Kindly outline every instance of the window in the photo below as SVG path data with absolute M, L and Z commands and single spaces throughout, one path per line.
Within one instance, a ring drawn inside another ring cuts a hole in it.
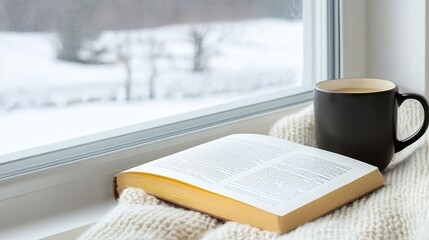
M 312 98 L 309 92 L 314 81 L 326 78 L 327 41 L 326 22 L 315 19 L 329 13 L 328 5 L 305 0 L 232 0 L 116 1 L 67 0 L 59 2 L 53 0 L 35 1 L 0 1 L 0 140 L 0 178 L 143 143 L 282 107 Z

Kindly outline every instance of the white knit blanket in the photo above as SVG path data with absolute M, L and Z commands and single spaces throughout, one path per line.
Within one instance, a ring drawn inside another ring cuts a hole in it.
M 173 206 L 147 194 L 143 190 L 130 188 L 125 190 L 120 197 L 118 205 L 106 216 L 80 237 L 83 239 L 211 239 L 328 239 L 429 239 L 429 185 L 428 138 L 426 134 L 422 139 L 394 156 L 393 161 L 383 173 L 385 177 L 385 187 L 380 189 L 329 214 L 307 223 L 292 231 L 281 235 L 234 222 L 223 222 L 207 215 Z M 315 146 L 314 133 L 314 124 L 312 106 L 297 114 L 280 119 L 272 128 L 271 135 L 308 145 Z M 406 101 L 400 109 L 398 118 L 399 126 L 399 136 L 407 137 L 418 128 L 423 116 L 421 108 L 417 103 Z

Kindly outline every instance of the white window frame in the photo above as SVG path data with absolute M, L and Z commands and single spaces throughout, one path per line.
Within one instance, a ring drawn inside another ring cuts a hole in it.
M 312 86 L 315 80 L 321 80 L 329 74 L 326 69 L 331 69 L 325 66 L 321 66 L 320 62 L 327 62 L 323 59 L 332 57 L 323 46 L 330 35 L 319 29 L 326 29 L 326 22 L 313 18 L 314 15 L 325 15 L 329 10 L 324 3 L 304 0 L 303 5 L 307 12 L 304 16 L 305 33 L 304 64 L 304 80 L 302 86 L 288 89 L 267 95 L 242 100 L 213 107 L 134 125 L 74 139 L 34 148 L 0 156 L 0 179 L 14 176 L 87 158 L 156 141 L 194 131 L 208 128 L 240 119 L 267 113 L 312 99 Z M 329 2 L 337 2 L 337 0 L 329 0 Z M 321 48 L 325 51 L 315 51 Z
M 81 226 L 93 222 L 114 204 L 111 189 L 111 181 L 114 175 L 120 171 L 225 135 L 244 132 L 267 134 L 270 126 L 280 117 L 295 112 L 308 104 L 312 97 L 312 83 L 307 82 L 304 86 L 270 95 L 218 106 L 106 132 L 11 154 L 2 158 L 9 163 L 0 165 L 3 177 L 0 181 L 0 213 L 8 212 L 12 209 L 20 209 L 9 216 L 6 224 L 0 223 L 0 233 L 3 226 L 10 230 L 9 233 L 20 232 L 26 227 L 21 223 L 27 221 L 33 222 L 37 220 L 40 224 L 31 224 L 34 229 L 44 222 L 51 225 L 50 234 Z M 327 66 L 320 66 L 328 57 L 328 52 L 323 45 L 327 43 L 328 33 L 323 29 L 327 28 L 328 21 L 320 21 L 319 17 L 325 15 L 329 10 L 322 1 L 303 0 L 305 32 L 305 66 L 309 66 L 313 71 L 305 71 L 305 78 L 320 80 L 320 76 L 328 76 Z M 88 217 L 53 226 L 62 216 L 71 215 L 77 210 L 88 209 L 90 213 L 95 208 L 99 209 L 98 214 L 80 214 Z M 41 235 L 36 236 L 34 232 L 30 232 L 33 238 L 44 237 Z M 334 2 L 339 0 L 328 0 Z
M 319 63 L 332 56 L 327 54 L 326 50 L 319 52 L 315 49 L 325 49 L 322 45 L 327 43 L 325 39 L 330 35 L 319 29 L 316 35 L 314 29 L 326 28 L 327 23 L 313 18 L 315 14 L 324 14 L 328 11 L 325 4 L 308 0 L 303 0 L 303 9 L 308 9 L 303 20 L 305 27 L 304 32 L 306 36 L 304 42 L 304 73 L 302 86 L 292 88 L 258 97 L 249 98 L 204 109 L 155 120 L 74 139 L 16 152 L 0 156 L 0 179 L 22 174 L 95 156 L 160 140 L 182 134 L 211 127 L 244 118 L 270 112 L 307 101 L 312 100 L 312 87 L 315 80 L 320 80 L 329 74 L 323 66 Z M 327 0 L 332 3 L 337 0 Z

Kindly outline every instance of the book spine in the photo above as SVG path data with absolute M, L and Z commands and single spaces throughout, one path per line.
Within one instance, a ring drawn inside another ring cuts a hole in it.
M 112 190 L 113 190 L 113 194 L 116 200 L 117 199 L 119 198 L 119 196 L 117 182 L 117 180 L 116 175 L 113 179 Z

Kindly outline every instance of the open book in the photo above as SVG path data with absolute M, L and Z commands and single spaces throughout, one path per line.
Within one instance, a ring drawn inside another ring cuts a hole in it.
M 209 214 L 222 219 L 240 222 L 264 229 L 283 233 L 333 210 L 382 186 L 383 186 L 383 177 L 378 168 L 348 157 L 268 136 L 252 134 L 237 134 L 221 138 L 119 173 L 115 178 L 115 190 L 118 194 L 126 187 L 141 187 L 148 193 L 175 204 Z

